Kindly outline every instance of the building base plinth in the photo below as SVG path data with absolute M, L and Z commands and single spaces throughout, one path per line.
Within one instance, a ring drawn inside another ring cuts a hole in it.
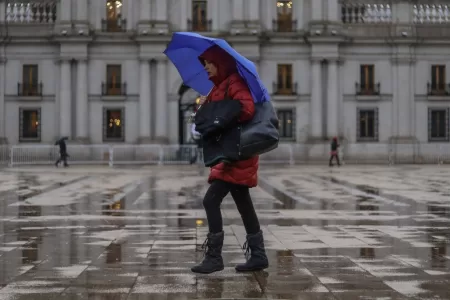
M 261 25 L 256 21 L 246 21 L 234 20 L 233 22 L 232 20 L 230 31 L 232 35 L 249 35 L 251 34 L 256 35 L 260 33 L 261 29 Z
M 170 33 L 169 32 L 169 23 L 166 21 L 152 21 L 152 33 L 161 35 Z
M 151 137 L 139 137 L 137 143 L 140 144 L 154 144 L 154 143 Z
M 91 142 L 89 138 L 85 137 L 77 137 L 71 142 L 74 144 L 83 144 L 81 145 L 91 144 Z
M 169 139 L 166 137 L 156 137 L 153 139 L 153 143 L 157 144 L 161 144 L 165 145 L 169 144 Z
M 413 136 L 393 136 L 389 138 L 389 142 L 392 144 L 414 144 L 418 142 L 417 138 Z

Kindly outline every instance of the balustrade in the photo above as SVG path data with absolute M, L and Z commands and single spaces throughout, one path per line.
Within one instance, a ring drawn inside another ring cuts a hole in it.
M 56 1 L 12 1 L 7 3 L 6 10 L 6 21 L 10 23 L 55 23 L 57 16 Z
M 388 23 L 392 22 L 392 13 L 390 4 L 366 3 L 349 1 L 342 3 L 341 13 L 342 23 Z
M 434 23 L 438 24 L 443 23 L 450 23 L 450 5 L 446 4 L 418 4 L 413 6 L 413 17 L 414 23 Z

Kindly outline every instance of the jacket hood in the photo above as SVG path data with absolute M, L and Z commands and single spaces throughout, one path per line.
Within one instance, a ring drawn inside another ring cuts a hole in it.
M 214 45 L 201 54 L 199 57 L 200 62 L 205 65 L 204 60 L 208 61 L 212 63 L 216 66 L 217 70 L 217 75 L 210 78 L 210 79 L 217 87 L 221 83 L 227 78 L 231 75 L 237 72 L 236 62 L 234 58 L 228 54 L 228 53 L 218 46 Z

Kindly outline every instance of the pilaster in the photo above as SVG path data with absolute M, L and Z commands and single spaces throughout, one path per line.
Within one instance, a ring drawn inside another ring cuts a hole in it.
M 139 140 L 142 142 L 151 140 L 152 111 L 151 110 L 151 99 L 150 88 L 151 84 L 150 71 L 150 60 L 143 58 L 140 61 L 140 68 L 139 105 Z
M 88 6 L 87 0 L 77 0 L 76 3 L 76 16 L 74 24 L 75 29 L 78 35 L 83 33 L 86 35 L 90 34 L 89 33 Z
M 415 107 L 414 102 L 410 99 L 414 99 L 413 78 L 415 59 L 409 55 L 402 55 L 394 57 L 391 59 L 393 71 L 393 85 L 394 89 L 393 94 L 393 123 L 394 121 L 393 140 L 400 141 L 403 143 L 407 141 L 415 141 L 414 132 L 413 121 L 415 118 Z
M 137 24 L 138 35 L 139 34 L 141 34 L 145 35 L 149 34 L 152 30 L 151 17 L 152 10 L 151 9 L 152 5 L 151 0 L 140 0 L 139 5 L 140 3 L 140 8 L 139 12 L 140 12 L 139 20 Z
M 323 1 L 321 0 L 317 1 L 311 1 L 311 21 L 322 21 L 323 19 Z
M 327 137 L 333 137 L 339 135 L 339 95 L 338 74 L 339 64 L 338 60 L 328 60 L 328 76 L 327 99 Z
M 64 32 L 69 35 L 72 30 L 72 5 L 71 0 L 61 0 L 60 3 L 60 8 L 59 19 L 56 23 L 54 28 L 54 32 L 57 34 Z
M 189 4 L 188 1 L 190 0 L 179 0 L 180 4 L 179 3 L 180 15 L 180 31 L 186 31 L 188 30 L 187 26 L 187 22 L 190 17 L 188 13 L 189 11 L 189 7 L 188 9 Z
M 149 16 L 150 21 L 143 20 L 140 24 L 139 31 L 140 33 L 144 33 L 144 30 L 148 32 L 144 34 L 152 33 L 153 34 L 157 34 L 161 35 L 168 34 L 169 30 L 168 15 L 168 0 L 144 0 L 149 3 L 144 5 L 147 14 L 150 7 L 150 11 Z M 147 18 L 147 16 L 144 17 Z
M 137 4 L 139 3 L 136 1 L 125 1 L 124 6 L 125 4 L 125 8 L 127 24 L 126 27 L 127 31 L 130 31 L 134 29 L 135 25 L 134 10 L 134 6 L 132 6 L 136 3 Z
M 322 91 L 321 60 L 312 57 L 311 62 L 311 92 L 310 115 L 310 138 L 315 139 L 321 139 L 323 136 L 323 126 L 322 107 L 323 109 L 322 100 Z
M 59 62 L 60 64 L 60 93 L 59 97 L 60 127 L 60 137 L 66 136 L 70 138 L 72 133 L 71 126 L 71 98 L 72 94 L 71 87 L 71 60 L 63 58 L 61 58 Z
M 246 24 L 246 22 L 244 18 L 244 10 L 245 6 L 244 4 L 244 0 L 232 0 L 232 16 L 230 32 L 237 35 L 242 34 L 247 31 Z
M 273 28 L 273 22 L 276 18 L 276 1 L 268 0 L 261 0 L 262 2 L 261 6 L 262 8 L 262 12 L 261 21 L 266 30 L 271 31 Z
M 5 136 L 5 93 L 6 69 L 5 64 L 6 66 L 6 60 L 4 57 L 0 57 L 0 144 L 7 144 L 7 140 Z
M 86 58 L 82 59 L 79 59 L 77 63 L 77 80 L 76 87 L 77 85 L 76 98 L 76 139 L 80 141 L 88 141 L 88 137 L 89 119 L 90 121 L 89 114 L 88 91 L 88 62 Z
M 340 6 L 339 5 L 338 0 L 327 0 L 328 4 L 327 2 L 328 21 L 333 22 L 338 22 L 339 20 L 340 13 L 339 10 Z
M 296 28 L 297 30 L 301 30 L 304 29 L 304 20 L 303 16 L 305 4 L 304 5 L 304 0 L 297 0 L 297 1 L 293 3 L 293 12 L 294 18 L 296 21 Z
M 155 119 L 155 141 L 163 143 L 168 143 L 168 105 L 167 101 L 168 97 L 167 88 L 167 58 L 158 58 L 156 62 L 156 72 L 157 76 L 156 81 L 156 101 L 155 110 L 156 114 Z

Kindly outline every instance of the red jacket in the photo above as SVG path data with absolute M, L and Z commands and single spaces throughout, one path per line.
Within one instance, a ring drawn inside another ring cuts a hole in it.
M 207 101 L 219 101 L 224 99 L 227 86 L 228 86 L 228 96 L 241 102 L 242 106 L 242 111 L 238 122 L 245 122 L 251 119 L 255 113 L 254 101 L 246 83 L 237 72 L 236 67 L 236 63 L 233 58 L 226 53 L 219 47 L 211 47 L 198 58 L 201 60 L 207 60 L 214 63 L 218 70 L 218 75 L 210 79 L 216 84 L 208 96 Z M 228 164 L 221 163 L 211 168 L 208 182 L 215 180 L 220 180 L 231 183 L 253 187 L 257 186 L 257 176 L 259 157 L 256 156 L 247 160 L 235 162 Z

